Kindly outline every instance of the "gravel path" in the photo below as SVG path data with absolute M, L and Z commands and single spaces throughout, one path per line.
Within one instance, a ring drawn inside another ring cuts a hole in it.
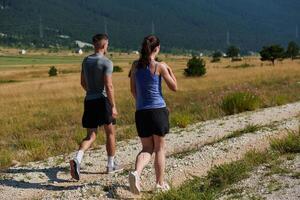
M 224 192 L 219 200 L 240 199 L 256 199 L 279 200 L 300 200 L 300 154 L 292 156 L 282 156 L 279 161 L 281 162 L 272 165 L 268 164 L 263 165 L 258 167 L 252 173 L 251 171 L 250 177 L 235 184 L 226 190 Z
M 263 149 L 268 147 L 268 142 L 270 137 L 278 137 L 285 133 L 287 129 L 297 131 L 299 127 L 300 102 L 261 110 L 254 112 L 249 112 L 214 120 L 198 123 L 183 129 L 174 128 L 167 137 L 168 145 L 167 152 L 169 156 L 167 160 L 167 180 L 175 186 L 180 184 L 192 175 L 203 175 L 214 165 L 232 161 L 240 158 L 249 150 L 254 148 L 259 149 Z M 85 155 L 82 170 L 82 180 L 79 182 L 74 182 L 70 180 L 68 169 L 68 160 L 74 156 L 74 153 L 67 156 L 59 156 L 50 158 L 44 161 L 29 163 L 24 166 L 11 168 L 5 173 L 0 173 L 0 199 L 11 199 L 13 194 L 13 199 L 31 199 L 35 198 L 42 199 L 80 199 L 139 198 L 128 193 L 127 170 L 121 173 L 113 175 L 108 175 L 104 174 L 106 159 L 105 147 L 101 145 L 100 149 L 88 151 Z M 119 142 L 117 155 L 119 162 L 125 165 L 127 169 L 131 169 L 136 155 L 139 151 L 141 147 L 137 138 L 126 142 Z M 234 131 L 242 129 L 249 125 L 269 126 L 254 133 L 249 133 L 237 138 L 233 138 L 213 144 L 216 141 L 230 134 Z M 145 192 L 151 191 L 154 183 L 154 172 L 150 165 L 146 170 L 142 178 L 143 182 L 143 188 Z M 192 151 L 182 154 L 180 152 L 185 152 L 190 150 Z

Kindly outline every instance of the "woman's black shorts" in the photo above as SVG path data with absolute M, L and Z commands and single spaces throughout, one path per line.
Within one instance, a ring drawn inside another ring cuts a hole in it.
M 82 126 L 85 128 L 97 128 L 105 124 L 107 125 L 116 123 L 115 119 L 112 116 L 112 108 L 109 100 L 105 97 L 101 98 L 92 100 L 85 100 L 84 103 L 84 113 L 82 119 Z
M 143 138 L 153 136 L 153 135 L 164 136 L 168 133 L 169 133 L 169 112 L 167 108 L 159 108 L 157 109 L 152 109 L 140 110 L 136 111 L 135 116 L 136 126 L 139 137 Z

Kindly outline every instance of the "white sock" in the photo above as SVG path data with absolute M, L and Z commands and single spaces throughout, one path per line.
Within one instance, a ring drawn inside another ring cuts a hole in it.
M 107 168 L 108 167 L 114 167 L 114 156 L 108 156 Z
M 81 163 L 84 153 L 84 151 L 80 150 L 79 150 L 75 158 L 76 158 L 79 163 Z

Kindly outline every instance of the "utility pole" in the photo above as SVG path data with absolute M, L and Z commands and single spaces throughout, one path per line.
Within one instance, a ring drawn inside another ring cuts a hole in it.
M 44 37 L 43 28 L 43 24 L 41 14 L 39 17 L 39 35 L 41 39 Z
M 226 39 L 226 43 L 229 47 L 230 43 L 230 33 L 231 32 L 227 31 Z
M 151 32 L 154 36 L 155 32 L 155 25 L 153 19 L 152 22 L 152 32 Z
M 106 17 L 104 17 L 104 33 L 107 34 L 108 34 L 107 23 Z

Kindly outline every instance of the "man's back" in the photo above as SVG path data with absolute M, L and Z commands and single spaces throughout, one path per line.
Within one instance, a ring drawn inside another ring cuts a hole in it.
M 82 65 L 82 69 L 84 74 L 87 90 L 86 96 L 86 100 L 91 100 L 100 98 L 108 96 L 106 94 L 104 83 L 104 76 L 107 75 L 111 75 L 113 71 L 113 64 L 108 58 L 101 54 L 97 53 L 96 53 L 85 58 Z

